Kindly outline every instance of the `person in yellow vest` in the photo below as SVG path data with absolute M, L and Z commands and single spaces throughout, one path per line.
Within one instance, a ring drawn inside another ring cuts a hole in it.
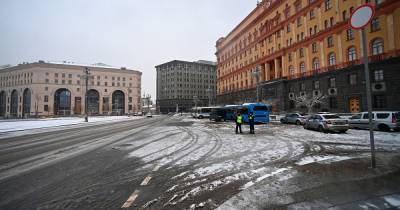
M 242 133 L 242 129 L 241 126 L 243 122 L 243 116 L 238 112 L 235 118 L 236 126 L 236 134 L 238 134 L 238 128 L 241 134 Z

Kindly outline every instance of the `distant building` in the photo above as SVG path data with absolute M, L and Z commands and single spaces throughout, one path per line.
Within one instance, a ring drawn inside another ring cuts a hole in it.
M 0 70 L 0 117 L 9 118 L 17 118 L 35 116 L 58 116 L 83 115 L 85 108 L 85 67 L 89 68 L 88 97 L 88 113 L 92 115 L 121 115 L 139 111 L 141 107 L 140 92 L 141 94 L 141 72 L 122 68 L 111 67 L 104 65 L 80 65 L 66 62 L 60 63 L 49 63 L 41 61 L 34 63 L 26 63 L 11 67 L 5 68 Z
M 367 109 L 366 103 L 365 82 L 362 63 L 361 33 L 351 28 L 349 22 L 350 14 L 359 6 L 365 2 L 369 2 L 376 5 L 376 13 L 370 24 L 366 27 L 369 59 L 371 64 L 370 69 L 370 75 L 372 82 L 372 98 L 374 110 L 400 110 L 400 95 L 398 82 L 400 77 L 399 69 L 400 65 L 400 0 L 350 1 L 328 0 L 290 0 L 286 1 L 264 0 L 257 5 L 255 9 L 226 36 L 219 39 L 216 44 L 217 48 L 218 76 L 218 103 L 223 104 L 239 103 L 256 100 L 256 85 L 259 91 L 260 100 L 272 104 L 275 111 L 289 111 L 298 109 L 292 99 L 305 94 L 310 95 L 327 95 L 326 103 L 316 105 L 314 111 L 320 111 L 325 110 L 335 112 L 359 112 Z M 259 69 L 259 81 L 258 86 L 253 73 L 254 69 Z
M 190 111 L 193 106 L 206 106 L 214 104 L 216 91 L 216 63 L 209 61 L 203 61 L 191 62 L 174 60 L 157 66 L 155 67 L 157 72 L 157 99 L 156 103 L 161 113 L 174 112 L 178 109 L 180 111 Z

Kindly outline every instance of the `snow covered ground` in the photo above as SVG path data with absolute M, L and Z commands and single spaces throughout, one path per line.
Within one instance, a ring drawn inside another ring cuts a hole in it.
M 78 117 L 61 117 L 59 118 L 36 119 L 28 120 L 20 120 L 10 121 L 8 120 L 0 121 L 0 133 L 17 131 L 44 128 L 55 127 L 59 126 L 74 125 L 83 124 L 85 123 L 84 118 Z M 143 117 L 138 117 L 116 116 L 97 116 L 95 117 L 89 117 L 89 123 L 106 123 L 118 121 L 122 121 L 136 118 L 138 119 Z
M 234 124 L 229 122 L 214 123 L 206 119 L 200 120 L 177 115 L 172 118 L 183 121 L 172 126 L 165 126 L 154 131 L 148 138 L 130 142 L 130 148 L 136 148 L 130 152 L 129 157 L 139 158 L 148 163 L 145 167 L 188 168 L 187 170 L 171 178 L 172 185 L 165 193 L 172 193 L 170 205 L 186 201 L 189 198 L 232 184 L 239 183 L 239 189 L 243 190 L 272 177 L 279 176 L 281 180 L 289 179 L 296 174 L 292 168 L 317 162 L 321 164 L 328 164 L 356 158 L 364 157 L 369 155 L 369 133 L 365 130 L 349 130 L 346 134 L 322 133 L 303 129 L 303 126 L 283 125 L 279 123 L 271 123 L 267 125 L 256 125 L 256 135 L 250 135 L 248 126 L 243 126 L 244 134 L 237 135 L 234 131 Z M 379 151 L 400 151 L 400 133 L 393 133 L 375 132 L 376 146 Z

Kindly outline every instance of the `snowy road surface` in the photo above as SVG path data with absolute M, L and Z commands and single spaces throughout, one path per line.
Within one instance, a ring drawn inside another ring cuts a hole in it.
M 337 167 L 349 173 L 354 169 L 342 165 L 352 161 L 361 167 L 369 156 L 368 131 L 358 130 L 350 130 L 345 134 L 328 134 L 305 130 L 301 127 L 274 123 L 266 125 L 256 125 L 256 135 L 248 135 L 248 127 L 244 126 L 245 134 L 235 135 L 233 123 L 213 123 L 206 120 L 197 120 L 182 116 L 158 116 L 153 119 L 129 120 L 116 123 L 107 123 L 84 127 L 67 127 L 60 129 L 42 131 L 15 137 L 11 136 L 0 139 L 0 209 L 25 209 L 30 208 L 57 209 L 129 208 L 140 209 L 193 209 L 198 208 L 213 209 L 218 207 L 222 209 L 259 209 L 289 205 L 300 205 L 303 199 L 285 196 L 271 197 L 287 189 L 286 194 L 306 192 L 308 186 L 319 187 L 331 183 L 340 176 L 332 168 Z M 394 173 L 392 159 L 400 153 L 400 134 L 376 132 L 376 140 L 379 162 L 382 166 L 380 172 L 387 174 Z M 328 166 L 330 172 L 316 180 L 317 172 L 326 171 Z M 370 173 L 355 167 L 360 177 Z M 397 198 L 395 193 L 400 191 L 395 188 L 385 194 L 393 193 L 392 200 Z M 279 187 L 291 183 L 284 189 Z M 306 181 L 299 182 L 299 177 Z M 270 187 L 268 192 L 264 186 Z M 268 198 L 271 202 L 263 202 Z

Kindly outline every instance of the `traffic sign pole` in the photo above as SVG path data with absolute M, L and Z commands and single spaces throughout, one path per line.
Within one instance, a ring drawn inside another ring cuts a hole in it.
M 369 4 L 364 4 L 359 7 L 351 14 L 350 23 L 352 28 L 356 30 L 361 29 L 361 34 L 363 53 L 364 69 L 365 75 L 366 89 L 367 107 L 368 111 L 369 131 L 370 135 L 371 155 L 371 167 L 376 168 L 375 144 L 374 137 L 374 131 L 372 117 L 372 105 L 371 92 L 370 75 L 368 62 L 368 53 L 366 33 L 365 28 L 371 21 L 375 13 L 375 9 L 373 5 Z
M 367 104 L 368 109 L 369 129 L 370 136 L 371 152 L 371 166 L 372 168 L 376 168 L 375 146 L 374 137 L 374 131 L 372 117 L 372 109 L 371 90 L 370 77 L 368 61 L 368 53 L 366 35 L 365 29 L 363 27 L 362 32 L 363 53 L 364 65 L 364 69 L 365 73 Z

